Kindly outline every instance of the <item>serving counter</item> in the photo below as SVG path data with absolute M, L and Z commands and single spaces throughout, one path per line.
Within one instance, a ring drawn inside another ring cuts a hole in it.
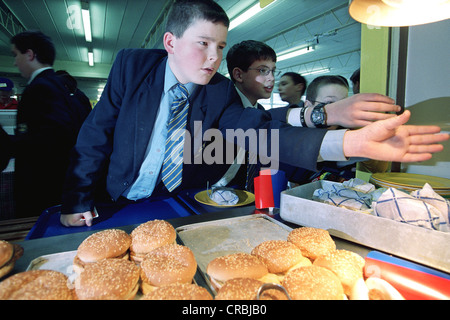
M 16 263 L 12 273 L 25 271 L 33 260 L 41 256 L 57 253 L 76 250 L 81 242 L 91 234 L 99 231 L 97 230 L 92 230 L 42 238 L 27 240 L 18 243 L 24 248 L 24 254 Z M 173 225 L 175 229 L 187 225 L 198 223 L 244 216 L 255 214 L 261 214 L 259 210 L 255 210 L 254 206 L 245 206 L 216 212 L 212 212 L 200 215 L 194 215 L 170 219 L 166 220 Z M 364 257 L 369 252 L 369 248 L 339 239 L 335 239 L 337 247 L 353 251 Z M 129 233 L 140 224 L 130 224 L 116 227 Z M 295 227 L 297 226 L 286 223 L 287 226 Z M 279 220 L 279 216 L 277 213 L 274 218 Z
M 300 225 L 283 220 L 278 208 L 271 212 L 267 210 L 257 210 L 254 205 L 220 209 L 215 208 L 213 212 L 206 212 L 199 214 L 193 212 L 191 214 L 175 217 L 168 216 L 163 219 L 172 224 L 177 231 L 177 241 L 184 245 L 179 232 L 190 228 L 194 225 L 210 226 L 212 222 L 215 227 L 226 229 L 228 221 L 236 219 L 269 216 L 270 220 L 280 225 L 287 230 L 299 227 Z M 68 233 L 64 234 L 47 236 L 18 242 L 24 249 L 24 254 L 16 263 L 14 268 L 10 275 L 20 272 L 26 271 L 35 260 L 44 256 L 75 251 L 83 240 L 93 233 L 98 232 L 101 228 L 85 228 L 68 228 Z M 356 253 L 366 259 L 366 266 L 369 261 L 374 269 L 380 266 L 386 270 L 391 267 L 398 268 L 393 272 L 401 275 L 405 270 L 412 270 L 412 277 L 428 273 L 427 278 L 420 279 L 421 284 L 426 283 L 430 277 L 436 278 L 438 289 L 444 285 L 447 296 L 441 295 L 445 299 L 450 299 L 449 285 L 450 281 L 450 274 L 433 273 L 437 270 L 427 270 L 425 266 L 419 266 L 421 269 L 414 270 L 416 266 L 408 265 L 409 262 L 377 251 L 372 248 L 332 235 L 338 249 L 345 249 Z M 128 224 L 126 220 L 115 220 L 115 225 L 103 225 L 105 229 L 113 227 L 121 229 L 129 233 L 144 221 L 136 221 Z M 196 283 L 207 288 L 211 288 L 207 278 L 202 272 L 200 263 L 195 279 Z M 239 231 L 249 238 L 256 234 L 264 237 L 265 229 L 254 233 L 247 231 Z M 211 236 L 211 242 L 217 242 L 221 235 L 213 232 Z M 416 299 L 422 299 L 421 293 L 416 290 L 410 296 Z M 158 219 L 158 217 L 147 217 L 148 220 Z M 190 243 L 194 250 L 198 246 Z M 405 294 L 409 292 L 411 288 L 406 288 Z M 207 242 L 204 238 L 202 242 Z

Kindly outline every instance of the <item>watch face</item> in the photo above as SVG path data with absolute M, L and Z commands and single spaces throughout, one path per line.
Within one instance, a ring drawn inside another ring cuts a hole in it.
M 324 115 L 321 111 L 317 110 L 313 110 L 311 117 L 312 122 L 315 124 L 323 124 L 324 119 Z

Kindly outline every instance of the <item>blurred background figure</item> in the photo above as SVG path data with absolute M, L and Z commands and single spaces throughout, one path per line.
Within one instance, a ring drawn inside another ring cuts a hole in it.
M 25 31 L 14 36 L 11 40 L 14 64 L 28 83 L 22 93 L 18 106 L 16 134 L 12 138 L 15 163 L 14 191 L 15 205 L 15 218 L 22 218 L 40 215 L 47 208 L 61 204 L 61 196 L 65 177 L 69 161 L 69 155 L 75 143 L 81 126 L 91 110 L 90 106 L 82 105 L 79 100 L 74 98 L 73 91 L 69 91 L 63 79 L 54 72 L 53 65 L 57 54 L 52 40 L 46 35 L 39 31 Z
M 353 93 L 356 94 L 360 92 L 360 69 L 357 69 L 352 75 L 350 78 L 351 81 L 353 86 Z
M 14 84 L 10 79 L 6 78 L 0 78 L 0 109 L 17 109 L 18 103 L 16 99 L 12 97 L 14 94 Z
M 299 107 L 303 106 L 303 102 L 301 99 L 307 87 L 307 83 L 304 77 L 297 73 L 293 72 L 284 73 L 280 79 L 278 87 L 280 96 L 281 99 L 289 103 L 289 105 L 298 105 Z

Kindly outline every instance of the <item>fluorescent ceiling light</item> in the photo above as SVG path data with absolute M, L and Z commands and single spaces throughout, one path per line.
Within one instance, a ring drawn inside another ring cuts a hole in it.
M 90 23 L 90 13 L 88 8 L 82 8 L 81 13 L 82 11 L 82 17 L 85 35 L 85 38 L 87 42 L 92 42 L 91 21 Z
M 271 4 L 272 4 L 277 0 L 275 0 L 263 8 L 261 8 L 261 6 L 260 1 L 238 16 L 232 20 L 230 21 L 230 25 L 228 31 L 230 31 L 234 28 L 246 21 L 264 9 L 268 8 Z
M 297 50 L 287 52 L 285 51 L 278 54 L 277 58 L 277 62 L 278 62 L 295 57 L 314 51 L 315 49 L 312 45 L 311 47 L 307 47 Z
M 88 60 L 89 66 L 94 66 L 94 59 L 93 52 L 88 52 Z
M 326 73 L 330 71 L 330 68 L 320 68 L 322 69 L 317 69 L 309 72 L 303 73 L 301 73 L 302 76 L 311 75 L 313 74 Z

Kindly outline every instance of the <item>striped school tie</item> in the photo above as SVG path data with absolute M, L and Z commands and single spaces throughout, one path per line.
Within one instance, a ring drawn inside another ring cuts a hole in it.
M 254 178 L 257 176 L 258 172 L 258 165 L 259 164 L 255 163 L 257 158 L 255 154 L 251 154 L 247 151 L 247 167 L 246 184 L 245 189 L 250 192 L 254 192 Z
M 166 147 L 162 173 L 162 181 L 170 193 L 172 191 L 181 184 L 182 178 L 183 152 L 185 131 L 187 115 L 189 107 L 188 98 L 188 91 L 185 86 L 178 84 L 177 87 L 179 92 L 181 92 L 181 97 L 176 97 L 171 106 L 171 117 L 168 126 L 168 133 L 166 141 Z

